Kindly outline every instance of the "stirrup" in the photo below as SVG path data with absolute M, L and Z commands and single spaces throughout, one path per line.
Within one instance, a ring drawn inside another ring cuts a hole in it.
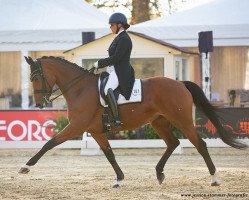
M 113 119 L 112 122 L 113 120 L 112 124 L 114 128 L 121 128 L 123 123 L 118 119 Z

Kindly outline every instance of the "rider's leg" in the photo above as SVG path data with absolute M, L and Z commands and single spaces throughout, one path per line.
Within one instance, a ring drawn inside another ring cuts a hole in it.
M 117 76 L 115 70 L 112 70 L 110 73 L 109 77 L 104 90 L 105 95 L 107 95 L 109 87 L 110 88 L 112 88 L 110 89 L 115 90 L 119 85 L 118 77 Z
M 121 126 L 121 123 L 119 117 L 118 107 L 116 99 L 113 92 L 118 86 L 119 84 L 117 76 L 115 72 L 115 70 L 113 70 L 110 74 L 106 85 L 104 91 L 107 98 L 108 104 L 111 110 L 113 117 L 114 126 L 117 128 Z

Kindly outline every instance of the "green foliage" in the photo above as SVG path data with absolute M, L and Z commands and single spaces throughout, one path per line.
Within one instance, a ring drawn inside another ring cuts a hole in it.
M 186 138 L 185 135 L 183 135 L 181 131 L 175 127 L 173 127 L 172 132 L 175 137 L 179 139 L 185 139 Z
M 61 131 L 67 126 L 69 122 L 68 119 L 64 114 L 58 113 L 57 118 L 58 119 L 52 119 L 55 123 L 56 124 L 54 128 L 52 130 L 55 134 L 59 133 Z
M 197 131 L 197 133 L 200 137 L 204 139 L 209 137 L 207 135 L 205 132 L 201 131 Z
M 150 124 L 146 124 L 146 125 L 140 128 L 133 130 L 122 131 L 113 133 L 108 133 L 106 134 L 108 139 L 159 139 L 159 136 Z M 56 126 L 51 130 L 56 134 L 63 130 L 68 124 L 69 122 L 67 118 L 64 114 L 58 112 L 57 119 L 51 119 L 55 122 Z M 184 139 L 186 138 L 182 133 L 181 131 L 174 127 L 173 126 L 172 131 L 174 136 L 179 139 Z M 200 137 L 205 138 L 207 138 L 207 136 L 204 132 L 200 131 L 198 133 Z M 200 119 L 196 119 L 196 121 L 198 120 Z
M 144 134 L 145 138 L 143 139 L 159 139 L 159 137 L 155 130 L 154 130 L 150 124 L 146 124 L 144 127 Z
M 159 139 L 159 138 L 157 134 L 154 129 L 153 129 L 151 125 L 148 124 L 143 127 L 133 130 L 129 130 L 123 131 L 112 133 L 108 133 L 106 134 L 108 139 Z

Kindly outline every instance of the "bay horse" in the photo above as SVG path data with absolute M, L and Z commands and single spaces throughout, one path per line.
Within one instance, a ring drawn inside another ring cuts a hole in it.
M 172 128 L 176 127 L 185 135 L 196 148 L 203 158 L 208 168 L 212 178 L 211 185 L 214 186 L 220 185 L 217 176 L 216 169 L 209 155 L 206 144 L 197 133 L 194 127 L 192 116 L 193 102 L 197 108 L 203 111 L 217 129 L 221 138 L 224 142 L 232 147 L 240 149 L 246 148 L 247 145 L 233 138 L 231 134 L 222 126 L 220 118 L 215 107 L 212 106 L 199 86 L 193 82 L 187 81 L 178 81 L 164 77 L 155 77 L 142 80 L 143 94 L 143 99 L 141 103 L 124 104 L 119 106 L 120 116 L 122 123 L 122 128 L 112 128 L 111 131 L 132 130 L 149 122 L 163 140 L 167 146 L 166 150 L 156 166 L 156 176 L 160 185 L 165 178 L 163 170 L 166 162 L 180 142 L 172 133 Z M 22 166 L 19 172 L 25 174 L 29 172 L 31 166 L 35 165 L 40 158 L 49 150 L 62 143 L 73 138 L 81 136 L 83 132 L 89 132 L 99 145 L 113 168 L 117 176 L 116 181 L 113 187 L 119 187 L 120 183 L 124 179 L 124 175 L 116 160 L 106 136 L 103 132 L 102 115 L 104 109 L 100 104 L 97 84 L 99 76 L 89 72 L 81 67 L 64 59 L 53 57 L 43 57 L 33 61 L 31 57 L 25 58 L 31 68 L 31 72 L 30 79 L 32 82 L 36 107 L 42 108 L 46 106 L 52 93 L 52 89 L 55 84 L 59 87 L 67 103 L 69 124 L 64 129 L 45 144 L 40 151 L 29 160 L 26 164 Z

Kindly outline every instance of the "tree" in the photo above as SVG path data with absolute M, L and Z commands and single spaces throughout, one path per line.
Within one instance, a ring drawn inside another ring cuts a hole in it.
M 138 0 L 133 0 L 132 3 L 132 8 L 131 13 L 132 15 L 130 24 L 135 24 L 149 20 L 150 20 L 150 11 L 149 0 L 142 0 L 136 1 Z
M 105 8 L 109 8 L 114 11 L 118 10 L 127 9 L 128 9 L 131 14 L 130 22 L 131 24 L 135 24 L 143 22 L 154 18 L 161 17 L 163 12 L 162 7 L 162 6 L 159 0 L 87 0 L 85 1 L 96 7 L 100 9 Z M 179 0 L 167 0 L 167 7 L 165 12 L 171 14 L 177 10 L 177 6 L 179 5 Z M 181 0 L 180 2 L 185 4 L 187 0 Z

